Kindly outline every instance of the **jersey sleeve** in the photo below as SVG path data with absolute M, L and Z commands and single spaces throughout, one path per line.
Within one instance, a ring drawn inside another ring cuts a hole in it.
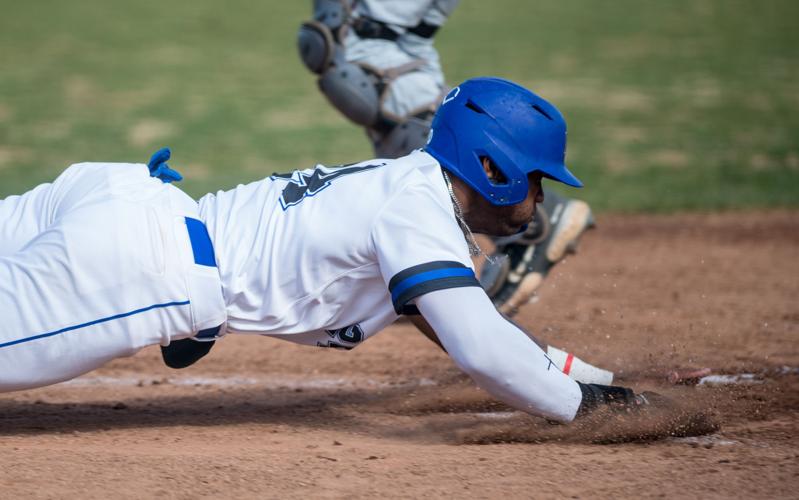
M 449 199 L 442 199 L 435 186 L 427 182 L 419 182 L 406 187 L 383 206 L 375 221 L 372 233 L 373 244 L 382 276 L 389 290 L 396 314 L 419 314 L 411 302 L 419 296 L 438 290 L 463 287 L 479 287 L 464 236 L 455 219 Z

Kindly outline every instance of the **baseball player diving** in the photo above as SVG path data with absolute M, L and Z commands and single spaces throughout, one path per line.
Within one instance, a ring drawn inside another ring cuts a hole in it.
M 333 107 L 354 123 L 364 128 L 378 158 L 397 158 L 425 145 L 435 111 L 448 91 L 437 50 L 434 46 L 434 37 L 458 5 L 459 0 L 313 0 L 313 18 L 300 26 L 297 40 L 300 58 L 307 68 L 318 77 L 318 87 Z M 575 248 L 582 233 L 595 224 L 589 207 L 584 201 L 567 198 L 549 190 L 527 231 L 494 240 L 495 249 L 490 260 L 483 266 L 480 280 L 490 297 L 502 313 L 512 317 L 521 306 L 536 298 L 536 292 L 554 265 Z M 552 354 L 565 363 L 567 353 L 554 349 Z
M 432 333 L 456 364 L 494 397 L 520 410 L 566 423 L 599 407 L 636 408 L 651 404 L 652 398 L 623 387 L 578 382 L 559 369 L 543 349 L 499 313 L 476 278 L 470 255 L 476 252 L 475 231 L 505 237 L 525 230 L 543 196 L 543 178 L 578 187 L 582 184 L 565 166 L 566 124 L 556 107 L 523 87 L 499 78 L 474 78 L 446 93 L 433 121 L 426 147 L 394 160 L 376 159 L 335 168 L 321 166 L 270 177 L 194 200 L 170 183 L 182 177 L 168 166 L 169 150 L 158 151 L 148 164 L 114 163 L 83 163 L 70 166 L 54 181 L 0 202 L 0 391 L 22 390 L 68 380 L 150 345 L 160 344 L 168 366 L 188 366 L 208 352 L 215 341 L 226 334 L 257 334 L 318 346 L 353 348 L 405 314 Z

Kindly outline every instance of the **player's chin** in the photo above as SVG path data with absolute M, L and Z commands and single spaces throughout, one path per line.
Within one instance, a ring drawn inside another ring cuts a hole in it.
M 523 231 L 526 227 L 528 222 L 520 223 L 507 222 L 497 227 L 490 233 L 492 236 L 496 236 L 501 237 L 514 235 L 518 233 Z

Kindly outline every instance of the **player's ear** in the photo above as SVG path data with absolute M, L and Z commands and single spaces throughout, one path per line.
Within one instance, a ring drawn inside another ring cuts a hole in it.
M 493 170 L 490 159 L 489 158 L 484 156 L 481 159 L 482 166 L 486 175 L 489 179 L 493 179 Z
M 488 156 L 482 156 L 481 159 L 481 163 L 485 173 L 488 178 L 492 183 L 499 184 L 504 184 L 508 182 L 504 174 L 496 166 Z

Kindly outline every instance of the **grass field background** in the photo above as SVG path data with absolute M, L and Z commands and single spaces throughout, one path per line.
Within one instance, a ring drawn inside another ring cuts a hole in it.
M 788 0 L 626 0 L 598 1 L 464 0 L 436 39 L 450 84 L 472 76 L 491 74 L 518 80 L 559 105 L 569 123 L 568 163 L 588 186 L 579 195 L 601 211 L 664 211 L 799 206 L 799 2 Z M 366 159 L 372 154 L 363 132 L 340 117 L 316 90 L 315 81 L 298 60 L 295 45 L 296 26 L 309 15 L 311 1 L 114 1 L 0 0 L 0 196 L 17 193 L 54 177 L 69 164 L 81 161 L 145 161 L 154 150 L 166 144 L 173 148 L 173 165 L 185 174 L 184 189 L 194 196 L 283 171 L 307 167 L 317 162 L 334 164 Z

